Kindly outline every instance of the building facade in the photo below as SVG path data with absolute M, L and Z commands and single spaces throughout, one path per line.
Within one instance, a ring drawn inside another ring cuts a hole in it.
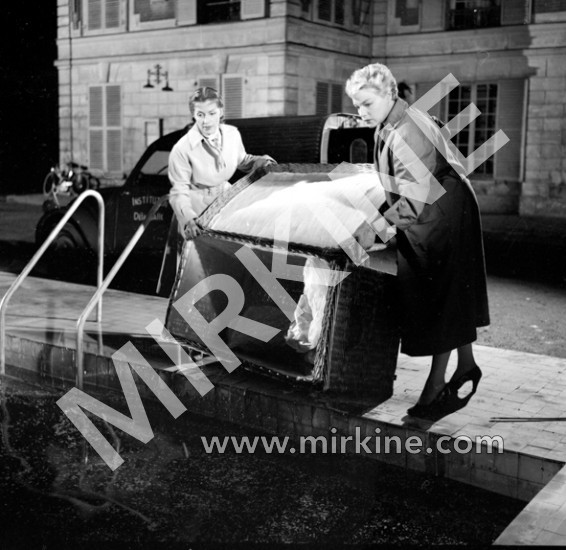
M 473 102 L 481 113 L 452 138 L 466 158 L 500 129 L 504 131 L 510 141 L 471 175 L 483 212 L 566 216 L 566 1 L 555 0 L 58 0 L 58 46 L 60 157 L 63 162 L 71 158 L 116 179 L 131 168 L 147 144 L 163 133 L 183 127 L 189 120 L 187 101 L 190 92 L 202 84 L 219 88 L 225 97 L 226 118 L 321 114 L 353 110 L 343 90 L 345 80 L 357 68 L 375 60 L 387 64 L 398 78 L 411 84 L 418 98 L 451 73 L 460 84 L 429 111 L 448 121 Z

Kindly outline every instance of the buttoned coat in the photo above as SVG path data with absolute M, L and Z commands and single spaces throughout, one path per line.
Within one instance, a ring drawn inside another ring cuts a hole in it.
M 479 208 L 470 182 L 461 175 L 463 171 L 452 155 L 452 165 L 441 152 L 450 158 L 451 154 L 437 124 L 429 116 L 401 100 L 397 100 L 384 123 L 376 129 L 375 161 L 382 183 L 386 189 L 387 209 L 384 213 L 386 220 L 397 228 L 397 255 L 401 318 L 401 351 L 410 355 L 431 355 L 445 352 L 475 341 L 477 337 L 476 327 L 488 325 L 489 319 L 484 258 Z

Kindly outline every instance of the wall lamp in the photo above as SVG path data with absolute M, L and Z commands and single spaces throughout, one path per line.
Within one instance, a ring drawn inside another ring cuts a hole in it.
M 154 82 L 157 86 L 165 79 L 165 85 L 162 89 L 162 91 L 174 91 L 169 85 L 168 78 L 168 71 L 163 71 L 163 67 L 157 63 L 154 67 L 154 70 L 148 69 L 147 72 L 147 83 L 142 88 L 154 88 L 154 86 L 151 82 L 151 78 L 154 77 Z

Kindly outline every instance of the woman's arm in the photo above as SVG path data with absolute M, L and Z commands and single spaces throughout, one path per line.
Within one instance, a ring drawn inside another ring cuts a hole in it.
M 428 201 L 431 202 L 432 197 L 438 195 L 440 185 L 434 175 L 436 164 L 436 147 L 411 120 L 399 126 L 394 135 L 387 139 L 387 143 L 390 147 L 389 159 L 393 174 L 393 178 L 390 184 L 393 188 L 392 191 L 402 196 L 397 202 L 385 212 L 384 217 L 402 231 L 416 222 Z
M 171 186 L 169 201 L 178 221 L 180 226 L 183 230 L 192 224 L 197 215 L 192 206 L 189 190 L 192 179 L 192 168 L 188 156 L 182 152 L 180 147 L 174 147 L 171 152 L 169 158 L 169 169 L 168 173 Z

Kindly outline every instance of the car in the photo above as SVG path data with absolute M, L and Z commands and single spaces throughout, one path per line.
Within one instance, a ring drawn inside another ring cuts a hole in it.
M 371 162 L 373 150 L 373 130 L 360 124 L 359 118 L 348 114 L 335 114 L 327 116 L 269 117 L 226 121 L 239 128 L 247 151 L 256 154 L 270 154 L 280 163 L 310 163 Z M 184 128 L 165 135 L 149 145 L 122 185 L 99 189 L 105 204 L 105 239 L 104 246 L 106 272 L 127 245 L 155 202 L 170 191 L 168 176 L 168 157 L 173 146 L 188 129 Z M 98 249 L 98 207 L 96 201 L 89 199 L 84 201 L 59 233 L 48 250 L 47 257 L 42 266 L 42 275 L 92 284 L 96 278 L 94 265 Z M 121 271 L 115 286 L 122 289 L 155 294 L 173 214 L 169 205 L 165 204 L 157 213 L 156 218 L 148 227 Z M 66 205 L 47 209 L 36 224 L 36 244 L 41 245 L 66 212 L 72 202 Z M 168 295 L 175 274 L 167 273 L 165 279 L 168 283 L 161 286 L 159 294 Z M 243 174 L 234 175 L 234 181 Z

